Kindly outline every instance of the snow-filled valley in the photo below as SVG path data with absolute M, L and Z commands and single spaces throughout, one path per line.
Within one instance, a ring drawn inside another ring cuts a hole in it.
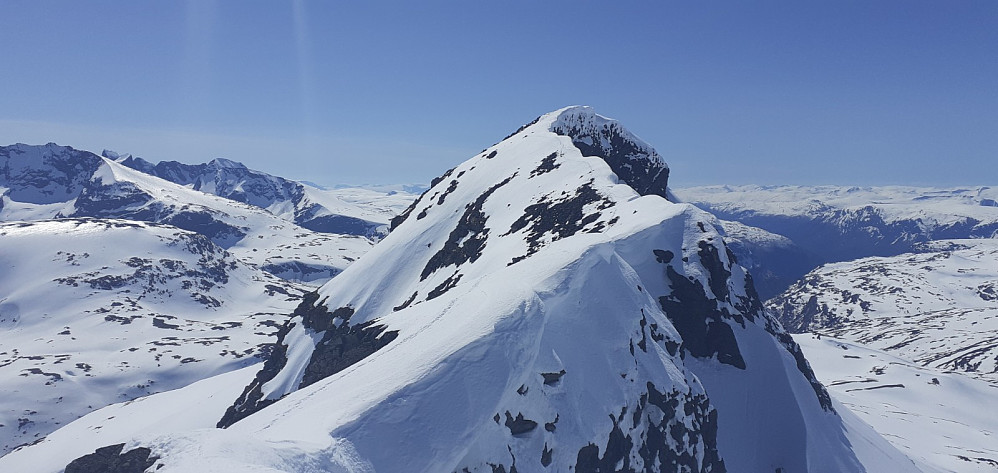
M 0 455 L 0 471 L 77 472 L 380 471 L 554 472 L 926 472 L 998 470 L 998 418 L 987 409 L 998 391 L 994 322 L 998 311 L 998 193 L 990 189 L 739 187 L 675 188 L 665 159 L 624 127 L 586 107 L 569 107 L 542 116 L 438 177 L 422 195 L 385 188 L 326 188 L 276 177 L 221 158 L 203 164 L 155 163 L 106 151 L 101 156 L 57 145 L 0 147 Z

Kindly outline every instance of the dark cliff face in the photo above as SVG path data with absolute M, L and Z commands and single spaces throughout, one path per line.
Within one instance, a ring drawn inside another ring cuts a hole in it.
M 550 130 L 557 134 L 570 137 L 574 146 L 586 156 L 597 156 L 604 159 L 619 179 L 642 195 L 657 195 L 667 199 L 667 189 L 669 174 L 669 168 L 658 154 L 652 149 L 639 141 L 616 122 L 607 120 L 585 111 L 577 113 L 570 111 L 562 114 L 559 121 Z
M 0 186 L 9 188 L 8 195 L 14 201 L 36 204 L 45 204 L 69 201 L 77 196 L 103 162 L 101 158 L 95 154 L 49 143 L 43 146 L 31 146 L 19 144 L 0 147 Z

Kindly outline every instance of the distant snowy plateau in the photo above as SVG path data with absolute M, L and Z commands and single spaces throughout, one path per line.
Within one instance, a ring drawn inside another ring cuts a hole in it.
M 99 155 L 53 144 L 0 146 L 0 471 L 5 472 L 690 472 L 998 472 L 998 282 L 998 191 L 988 188 L 735 186 L 673 187 L 665 159 L 619 124 L 584 107 L 569 107 L 542 116 L 417 190 L 410 187 L 326 188 L 273 176 L 222 158 L 204 164 L 156 163 L 108 151 Z

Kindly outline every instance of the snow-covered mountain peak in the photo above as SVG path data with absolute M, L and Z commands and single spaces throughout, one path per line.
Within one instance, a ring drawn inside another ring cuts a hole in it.
M 112 150 L 104 149 L 100 155 L 105 158 L 118 162 L 133 158 L 131 154 L 126 153 L 122 154 Z
M 669 169 L 663 158 L 649 145 L 623 127 L 616 121 L 597 114 L 588 106 L 572 106 L 547 115 L 555 117 L 549 127 L 551 131 L 571 138 L 574 145 L 586 156 L 598 156 L 604 159 L 618 177 L 641 195 L 654 194 L 667 198 L 667 189 Z
M 442 175 L 394 224 L 393 231 L 371 251 L 305 300 L 282 330 L 272 355 L 219 422 L 228 436 L 264 439 L 269 443 L 332 437 L 381 471 L 655 471 L 660 468 L 700 472 L 785 470 L 833 471 L 858 470 L 859 460 L 844 442 L 841 422 L 796 345 L 764 312 L 747 273 L 734 262 L 716 230 L 716 219 L 690 205 L 672 203 L 657 195 L 641 195 L 613 170 L 610 159 L 578 148 L 575 138 L 607 136 L 606 149 L 651 152 L 610 122 L 589 128 L 598 117 L 585 109 L 565 111 L 589 121 L 561 121 L 561 113 L 549 114 Z M 835 464 L 813 465 L 807 458 L 833 457 Z M 169 439 L 165 451 L 189 441 Z
M 208 163 L 210 167 L 220 168 L 237 169 L 248 169 L 243 163 L 224 158 L 219 157 L 212 160 Z

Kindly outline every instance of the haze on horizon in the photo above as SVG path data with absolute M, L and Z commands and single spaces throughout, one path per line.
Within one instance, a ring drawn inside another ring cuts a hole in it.
M 706 184 L 989 185 L 998 174 L 998 5 L 992 1 L 942 2 L 906 1 L 811 3 L 790 2 L 685 4 L 676 2 L 336 2 L 259 2 L 191 0 L 184 2 L 3 2 L 0 46 L 0 144 L 54 142 L 100 153 L 105 148 L 155 161 L 203 162 L 222 156 L 269 173 L 326 184 L 426 182 L 539 115 L 572 104 L 590 105 L 651 143 L 670 164 L 675 186 Z

